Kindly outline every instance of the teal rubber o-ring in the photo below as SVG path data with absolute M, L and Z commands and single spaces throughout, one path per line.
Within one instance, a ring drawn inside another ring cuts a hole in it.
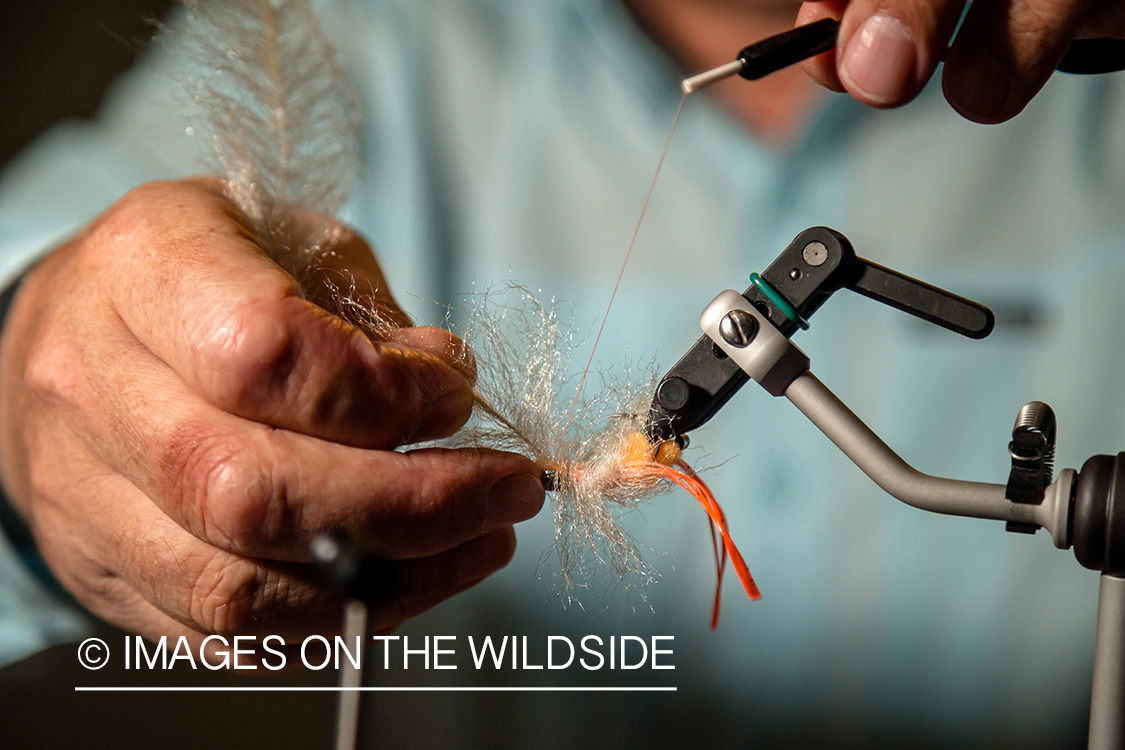
M 785 315 L 802 330 L 809 330 L 809 323 L 799 315 L 789 302 L 782 297 L 776 290 L 757 273 L 751 273 L 750 278 L 751 284 L 760 291 Z

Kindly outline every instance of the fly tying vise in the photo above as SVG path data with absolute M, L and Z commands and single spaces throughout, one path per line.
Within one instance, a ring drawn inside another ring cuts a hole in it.
M 832 290 L 844 286 L 973 338 L 986 336 L 993 326 L 991 313 L 981 306 L 856 257 L 844 238 L 831 230 L 819 228 L 802 233 L 763 275 L 751 274 L 751 286 L 741 297 L 775 317 L 766 316 L 785 338 L 809 326 L 806 319 Z M 710 490 L 678 454 L 687 441 L 687 433 L 710 419 L 752 375 L 720 348 L 719 337 L 705 335 L 658 383 L 644 428 L 636 437 L 636 445 L 643 445 L 644 461 L 636 461 L 631 450 L 624 451 L 619 472 L 638 472 L 677 483 L 700 501 L 714 525 L 719 528 L 723 544 L 721 556 L 716 545 L 718 580 L 711 628 L 717 625 L 723 572 L 728 553 L 747 594 L 754 600 L 761 595 L 730 536 L 723 513 Z M 669 144 L 687 96 L 735 74 L 752 81 L 835 48 L 840 24 L 829 18 L 801 26 L 743 48 L 732 62 L 682 80 L 683 95 L 669 137 Z M 1058 66 L 1059 71 L 1086 74 L 1125 69 L 1124 43 L 1116 40 L 1083 40 L 1074 42 Z M 724 317 L 716 332 L 729 348 L 740 349 L 751 344 L 760 322 L 752 316 L 732 313 Z M 784 390 L 783 379 L 800 372 L 802 356 L 794 346 L 770 369 L 761 373 L 763 385 L 776 396 Z M 814 294 L 789 303 L 795 287 L 802 287 L 827 274 Z M 549 466 L 546 485 L 558 485 L 557 470 Z M 800 264 L 792 257 L 795 247 L 802 255 Z M 814 271 L 802 280 L 801 267 Z
M 679 365 L 653 389 L 603 375 L 604 385 L 596 397 L 582 399 L 588 364 L 568 412 L 560 413 L 557 396 L 568 390 L 570 342 L 553 304 L 543 305 L 523 291 L 515 306 L 478 305 L 458 332 L 472 346 L 479 370 L 474 422 L 453 439 L 453 444 L 521 451 L 538 463 L 555 498 L 555 550 L 568 596 L 577 572 L 596 573 L 603 568 L 652 580 L 654 576 L 614 516 L 679 485 L 698 500 L 711 521 L 719 583 L 729 558 L 750 598 L 760 596 L 713 493 L 681 456 L 687 432 L 702 424 L 741 385 L 729 362 L 708 375 L 717 382 L 698 382 L 710 366 L 686 370 Z M 193 81 L 195 97 L 211 120 L 215 147 L 228 195 L 238 206 L 265 251 L 304 285 L 325 282 L 316 272 L 328 264 L 338 226 L 331 220 L 357 181 L 359 109 L 331 45 L 315 21 L 308 0 L 184 0 L 187 11 L 179 39 L 205 73 Z M 684 92 L 617 280 L 619 285 L 688 94 L 735 73 L 754 79 L 833 47 L 838 27 L 835 21 L 821 21 L 745 47 L 736 63 L 684 80 Z M 387 340 L 396 326 L 344 272 L 343 283 L 331 286 L 325 307 L 378 340 Z M 760 297 L 777 303 L 777 280 L 755 286 Z M 720 587 L 716 592 L 712 626 L 717 623 Z

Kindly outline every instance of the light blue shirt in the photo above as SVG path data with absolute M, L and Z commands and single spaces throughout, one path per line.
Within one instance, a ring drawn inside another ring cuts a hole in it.
M 756 142 L 704 95 L 690 96 L 597 354 L 603 368 L 654 359 L 666 370 L 698 336 L 698 313 L 723 288 L 743 289 L 802 229 L 823 223 L 848 235 L 859 255 L 995 307 L 999 325 L 988 340 L 969 341 L 847 292 L 838 293 L 795 340 L 811 357 L 813 371 L 910 463 L 929 474 L 1000 483 L 1007 481 L 1009 432 L 1019 406 L 1034 398 L 1051 403 L 1060 418 L 1058 466 L 1078 468 L 1089 455 L 1124 450 L 1125 196 L 1125 78 L 1058 76 L 1019 118 L 1000 127 L 961 121 L 932 85 L 915 103 L 896 111 L 867 110 L 846 97 L 831 97 L 793 147 L 779 151 Z M 748 707 L 779 722 L 904 723 L 955 741 L 999 731 L 1021 738 L 1067 730 L 1089 695 L 1098 580 L 1046 537 L 1007 534 L 999 523 L 931 515 L 899 504 L 874 486 L 791 406 L 751 384 L 694 437 L 687 458 L 703 468 L 765 598 L 752 604 L 729 579 L 719 631 L 707 632 L 714 575 L 705 515 L 685 494 L 663 496 L 625 522 L 665 578 L 642 593 L 595 580 L 581 607 L 562 608 L 548 567 L 538 566 L 554 534 L 549 512 L 520 528 L 520 551 L 505 572 L 404 627 L 406 634 L 674 634 L 679 694 L 717 700 L 712 723 L 720 738 L 741 736 Z M 364 106 L 365 180 L 344 214 L 372 241 L 399 300 L 423 323 L 441 319 L 439 301 L 506 279 L 573 303 L 579 330 L 593 329 L 605 307 L 679 98 L 677 72 L 616 3 L 593 0 L 339 0 L 325 16 Z M 158 57 L 120 82 L 98 123 L 57 127 L 12 166 L 0 188 L 0 262 L 12 272 L 142 181 L 200 172 L 204 138 L 173 107 L 176 72 Z M 573 353 L 576 371 L 589 355 L 585 347 Z

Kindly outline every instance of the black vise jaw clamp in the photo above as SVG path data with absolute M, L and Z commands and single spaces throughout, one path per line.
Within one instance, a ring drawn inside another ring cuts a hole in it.
M 787 338 L 808 325 L 807 321 L 837 289 L 848 289 L 973 339 L 987 337 L 994 325 L 993 315 L 986 307 L 858 257 L 847 237 L 827 227 L 814 227 L 801 232 L 761 275 L 751 275 L 752 284 L 742 296 Z M 655 440 L 675 439 L 709 420 L 748 380 L 747 375 L 704 334 L 658 384 L 647 422 L 647 433 Z M 723 336 L 753 336 L 754 330 L 740 330 L 732 323 Z

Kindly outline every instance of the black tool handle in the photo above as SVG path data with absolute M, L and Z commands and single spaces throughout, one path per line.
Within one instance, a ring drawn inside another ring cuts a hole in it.
M 1116 72 L 1125 70 L 1125 40 L 1103 38 L 1095 39 L 1075 40 L 1056 68 L 1061 72 L 1073 74 L 1098 74 Z
M 355 541 L 342 532 L 319 534 L 311 541 L 310 550 L 314 568 L 324 582 L 349 599 L 357 599 L 368 604 L 385 604 L 393 594 L 396 584 L 394 564 L 369 554 Z
M 839 22 L 828 18 L 779 34 L 743 48 L 736 58 L 743 64 L 739 73 L 744 79 L 755 80 L 834 48 L 837 42 Z M 1125 70 L 1125 40 L 1102 38 L 1073 41 L 1057 68 L 1061 72 L 1073 74 L 1101 74 Z
M 740 51 L 737 59 L 743 64 L 739 75 L 748 80 L 755 80 L 826 51 L 835 48 L 839 26 L 839 22 L 833 19 L 823 19 L 816 22 L 798 27 L 748 46 Z
M 859 274 L 845 286 L 863 295 L 970 338 L 981 339 L 989 335 L 995 324 L 994 315 L 987 307 L 866 260 L 856 258 Z

